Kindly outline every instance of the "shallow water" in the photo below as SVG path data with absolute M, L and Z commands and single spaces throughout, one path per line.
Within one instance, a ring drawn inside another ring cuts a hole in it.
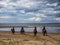
M 46 27 L 47 32 L 50 33 L 60 33 L 60 27 Z M 25 32 L 33 32 L 34 28 L 24 28 Z M 0 28 L 0 31 L 11 31 L 11 28 Z M 43 27 L 37 27 L 37 31 L 40 32 L 41 32 Z M 20 31 L 22 29 L 20 28 L 15 28 L 15 31 Z

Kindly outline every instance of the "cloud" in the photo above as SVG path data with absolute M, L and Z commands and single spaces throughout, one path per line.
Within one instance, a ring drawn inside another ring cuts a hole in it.
M 25 13 L 25 10 L 20 10 L 21 13 Z
M 23 20 L 34 21 L 40 21 L 42 19 L 38 17 L 30 17 L 32 18 L 25 19 Z
M 58 6 L 54 8 L 56 9 L 54 10 L 58 10 L 59 11 L 60 10 L 60 6 Z
M 60 18 L 57 18 L 55 19 L 60 21 Z
M 57 3 L 51 3 L 53 4 L 48 3 L 45 5 L 50 6 L 57 6 L 59 4 Z
M 38 17 L 47 17 L 47 16 L 41 13 L 36 13 L 35 16 Z
M 32 23 L 36 22 L 40 23 L 41 22 L 51 22 L 49 23 L 53 22 L 51 23 L 55 22 L 59 23 L 60 13 L 60 2 L 59 4 L 60 0 L 52 0 L 54 1 L 50 0 L 1 0 L 0 3 L 0 21 L 1 19 L 3 23 L 3 21 L 9 22 L 12 21 L 11 22 L 21 23 L 24 22 L 24 23 L 27 22 L 25 23 L 32 22 Z M 11 21 L 8 21 L 6 20 L 10 20 Z M 5 19 L 5 20 L 4 21 L 4 19 Z
M 9 18 L 12 18 L 12 16 L 0 16 L 1 19 L 5 18 L 3 19 L 7 18 L 5 19 Z
M 36 13 L 32 15 L 34 16 L 23 20 L 34 21 L 38 21 L 39 23 L 42 19 L 42 17 L 45 17 L 43 18 L 48 17 L 43 14 L 37 13 L 36 15 Z

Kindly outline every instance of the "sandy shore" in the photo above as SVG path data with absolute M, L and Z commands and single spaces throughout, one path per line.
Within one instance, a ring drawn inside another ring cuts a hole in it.
M 48 34 L 48 36 L 44 36 L 40 33 L 37 34 L 37 36 L 34 36 L 33 33 L 29 33 L 21 34 L 16 32 L 14 35 L 10 32 L 0 32 L 0 45 L 60 45 L 60 34 Z

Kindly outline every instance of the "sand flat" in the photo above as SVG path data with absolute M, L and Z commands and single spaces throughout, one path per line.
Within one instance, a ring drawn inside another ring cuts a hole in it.
M 37 34 L 37 36 L 34 36 L 33 33 L 29 33 L 21 34 L 16 32 L 14 35 L 10 32 L 0 32 L 0 45 L 60 45 L 60 34 L 48 34 L 48 36 L 44 36 L 40 33 Z

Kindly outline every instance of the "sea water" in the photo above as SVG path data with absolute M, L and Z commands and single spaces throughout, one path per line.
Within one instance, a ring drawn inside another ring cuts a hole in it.
M 60 27 L 45 27 L 48 33 L 60 33 Z M 24 28 L 25 32 L 33 32 L 34 28 L 34 27 L 30 28 Z M 0 31 L 11 31 L 11 28 L 0 28 Z M 37 31 L 40 32 L 42 32 L 43 27 L 37 27 Z M 21 27 L 19 28 L 15 28 L 15 31 L 19 31 L 18 32 L 21 30 Z

